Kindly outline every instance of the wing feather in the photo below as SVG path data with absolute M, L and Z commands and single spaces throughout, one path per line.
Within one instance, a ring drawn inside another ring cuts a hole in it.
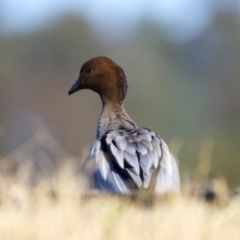
M 137 155 L 133 155 L 126 152 L 124 152 L 124 159 L 129 165 L 133 172 L 138 175 L 140 174 L 140 167 Z
M 135 155 L 136 151 L 136 149 L 134 145 L 132 144 L 134 143 L 128 142 L 126 147 L 125 152 L 126 152 L 130 154 Z
M 137 151 L 143 155 L 147 154 L 148 152 L 147 148 L 140 142 L 136 142 L 135 144 Z
M 148 175 L 146 175 L 144 180 L 143 187 L 146 189 L 149 187 L 153 172 L 153 169 L 151 169 Z
M 126 194 L 130 193 L 130 189 L 127 188 L 129 187 L 127 187 L 125 182 L 123 178 L 122 180 L 121 174 L 120 176 L 115 170 L 112 170 L 111 172 L 119 190 L 120 190 L 122 194 Z
M 128 184 L 130 179 L 137 187 L 148 188 L 150 184 L 154 171 L 160 167 L 160 169 L 157 175 L 156 184 L 156 191 L 162 193 L 171 190 L 179 190 L 179 178 L 177 165 L 166 144 L 161 138 L 152 131 L 145 128 L 129 130 L 122 129 L 120 130 L 109 131 L 98 140 L 95 141 L 90 152 L 90 156 L 95 158 L 103 182 L 98 185 L 104 187 L 104 181 L 106 186 L 111 186 L 110 189 L 117 193 L 123 193 L 125 194 L 130 192 L 132 184 Z
M 150 141 L 142 140 L 141 143 L 142 144 L 149 150 L 147 151 L 152 151 L 153 150 L 153 146 L 151 142 Z
M 160 160 L 160 159 L 157 154 L 155 150 L 154 149 L 151 151 L 149 151 L 149 153 L 153 162 L 155 168 L 157 168 L 159 164 Z
M 139 175 L 134 172 L 136 171 L 132 168 L 127 168 L 126 170 L 131 177 L 134 182 L 138 187 L 139 188 L 141 187 L 142 183 L 142 181 Z
M 101 150 L 98 154 L 98 164 L 99 170 L 104 180 L 108 179 L 107 178 L 107 175 L 110 169 L 109 163 L 106 160 Z
M 142 169 L 144 174 L 146 175 L 144 176 L 148 176 L 150 173 L 150 171 L 153 165 L 153 162 L 149 154 L 148 153 L 144 155 L 140 154 L 139 153 L 140 158 L 140 162 L 141 168 Z
M 122 138 L 123 139 L 116 141 L 114 138 L 115 142 L 115 143 L 119 150 L 124 151 L 125 151 L 125 150 L 127 146 L 127 142 L 128 144 L 126 137 Z
M 115 158 L 119 166 L 123 169 L 124 167 L 124 163 L 123 152 L 119 150 L 115 147 L 113 143 L 111 143 L 110 146 L 110 150 L 113 155 Z
M 152 144 L 154 149 L 157 153 L 158 157 L 161 157 L 161 148 L 159 139 L 157 137 L 153 137 L 152 140 Z
M 180 181 L 177 164 L 174 158 L 170 152 L 168 148 L 166 143 L 163 140 L 162 143 L 163 157 L 160 164 L 161 167 L 157 177 L 156 190 L 156 192 L 161 193 L 163 193 L 169 191 L 179 191 L 180 185 Z
M 148 133 L 144 132 L 145 133 L 141 133 L 137 136 L 141 139 L 149 142 L 152 140 L 150 133 L 149 135 L 149 131 Z

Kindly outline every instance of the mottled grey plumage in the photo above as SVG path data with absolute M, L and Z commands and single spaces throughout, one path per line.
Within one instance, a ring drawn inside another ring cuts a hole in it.
M 87 176 L 90 180 L 94 178 L 95 187 L 103 191 L 109 191 L 122 194 L 128 194 L 133 190 L 141 188 L 148 189 L 150 185 L 154 187 L 156 192 L 161 193 L 168 191 L 178 191 L 180 182 L 177 165 L 165 142 L 154 132 L 146 128 L 139 128 L 126 113 L 123 106 L 123 102 L 127 92 L 127 83 L 125 75 L 122 69 L 110 59 L 105 57 L 97 57 L 86 62 L 81 68 L 79 78 L 69 91 L 69 95 L 81 89 L 90 89 L 98 93 L 102 99 L 103 109 L 98 123 L 96 139 L 92 146 L 89 154 L 83 166 L 83 172 L 87 172 Z M 90 172 L 85 171 L 88 162 L 93 162 L 95 167 Z
M 95 187 L 104 191 L 111 191 L 116 193 L 127 194 L 133 189 L 142 188 L 147 189 L 152 181 L 156 181 L 155 190 L 160 193 L 168 191 L 179 191 L 179 177 L 176 163 L 165 142 L 154 132 L 146 128 L 138 128 L 137 126 L 126 113 L 123 108 L 118 109 L 117 115 L 114 111 L 111 111 L 111 118 L 107 117 L 110 110 L 106 105 L 103 110 L 99 121 L 96 140 L 92 146 L 88 159 L 95 159 L 97 166 L 95 174 L 94 172 Z M 156 180 L 152 179 L 153 173 L 154 171 L 158 171 Z

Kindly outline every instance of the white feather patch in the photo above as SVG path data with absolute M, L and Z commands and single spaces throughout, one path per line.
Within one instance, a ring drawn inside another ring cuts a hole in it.
M 180 182 L 177 164 L 174 158 L 170 152 L 167 145 L 163 140 L 162 142 L 162 146 L 163 156 L 160 165 L 161 167 L 158 174 L 157 179 L 156 188 L 156 192 L 161 193 L 163 193 L 169 191 L 179 191 L 180 186 Z

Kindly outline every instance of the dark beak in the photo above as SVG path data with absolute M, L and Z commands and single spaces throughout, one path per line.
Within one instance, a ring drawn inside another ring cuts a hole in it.
M 75 83 L 68 92 L 68 95 L 70 95 L 82 89 L 80 79 L 77 79 Z

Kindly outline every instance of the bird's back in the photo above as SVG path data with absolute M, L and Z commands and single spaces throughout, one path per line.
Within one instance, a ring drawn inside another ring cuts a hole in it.
M 95 141 L 91 149 L 90 154 L 88 159 L 93 159 L 97 165 L 94 174 L 94 179 L 95 187 L 103 191 L 110 191 L 116 193 L 126 194 L 131 192 L 132 190 L 141 188 L 146 189 L 153 184 L 157 192 L 163 192 L 171 190 L 176 192 L 179 188 L 179 178 L 177 166 L 175 160 L 171 154 L 166 144 L 157 134 L 150 130 L 145 128 L 132 129 L 134 130 L 123 129 L 111 130 L 107 132 L 100 138 Z

